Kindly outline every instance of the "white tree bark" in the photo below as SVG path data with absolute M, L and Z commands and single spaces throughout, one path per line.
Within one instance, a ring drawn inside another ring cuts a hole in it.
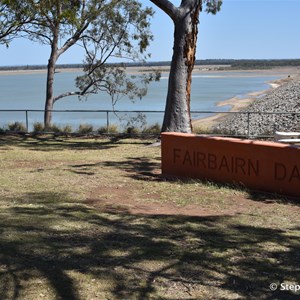
M 195 61 L 196 46 L 198 30 L 197 28 L 199 21 L 199 14 L 202 8 L 202 0 L 182 0 L 181 6 L 175 7 L 169 0 L 150 0 L 156 5 L 169 15 L 174 23 L 174 40 L 173 53 L 169 78 L 168 90 L 162 131 L 190 133 L 192 130 L 190 111 L 190 100 L 192 73 Z

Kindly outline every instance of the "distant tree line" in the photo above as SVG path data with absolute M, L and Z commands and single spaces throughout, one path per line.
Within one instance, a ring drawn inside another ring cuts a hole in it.
M 300 59 L 277 59 L 263 60 L 265 59 L 258 60 L 260 59 L 254 60 L 248 59 L 244 59 L 242 60 L 235 60 L 230 63 L 231 67 L 231 68 L 242 69 L 249 69 L 253 68 L 258 69 L 268 68 L 275 67 L 296 66 L 300 66 Z
M 237 60 L 235 59 L 206 59 L 204 60 L 196 60 L 195 65 L 230 65 L 232 69 L 260 69 L 265 68 L 295 66 L 300 66 L 300 59 L 244 59 Z M 47 69 L 47 65 L 24 65 L 22 66 L 0 66 L 0 71 L 17 70 L 38 70 Z M 126 66 L 129 67 L 149 67 L 166 66 L 170 66 L 171 62 L 169 61 L 155 61 L 157 62 L 127 63 Z M 83 68 L 85 64 L 59 64 L 55 67 L 58 69 L 72 69 Z M 107 64 L 113 66 L 113 65 L 117 66 L 120 64 Z

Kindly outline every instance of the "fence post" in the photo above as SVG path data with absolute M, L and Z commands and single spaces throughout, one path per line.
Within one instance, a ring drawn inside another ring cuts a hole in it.
M 28 110 L 25 110 L 26 120 L 26 132 L 28 133 L 29 132 L 29 128 L 28 115 Z
M 109 133 L 109 111 L 108 110 L 106 111 L 107 117 L 107 133 Z

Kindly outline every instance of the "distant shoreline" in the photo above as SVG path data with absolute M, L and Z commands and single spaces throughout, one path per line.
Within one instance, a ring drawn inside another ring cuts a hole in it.
M 300 66 L 287 66 L 267 68 L 263 69 L 259 68 L 247 69 L 243 69 L 231 68 L 230 65 L 195 65 L 194 67 L 193 74 L 206 73 L 213 72 L 217 72 L 221 74 L 226 72 L 237 73 L 243 72 L 249 76 L 252 72 L 255 77 L 254 73 L 269 74 L 273 75 L 275 73 L 279 73 L 283 75 L 281 76 L 295 74 L 300 72 Z M 148 65 L 150 66 L 144 65 L 146 66 L 127 66 L 127 72 L 130 74 L 137 74 L 145 72 L 149 72 L 157 70 L 161 71 L 163 73 L 169 73 L 170 66 L 164 65 L 154 65 L 156 66 Z M 43 74 L 47 74 L 47 69 L 43 68 L 39 69 L 22 69 L 2 70 L 0 67 L 0 76 L 3 75 Z M 83 68 L 76 67 L 72 68 L 60 68 L 59 65 L 56 69 L 56 73 L 75 72 L 82 72 Z
M 47 69 L 41 69 L 33 70 L 30 69 L 26 70 L 0 70 L 0 76 L 3 75 L 23 75 L 40 74 L 47 74 Z M 56 71 L 57 73 L 70 72 L 80 72 L 84 71 L 80 68 L 65 68 L 61 69 L 57 69 Z
M 240 98 L 236 96 L 226 100 L 217 103 L 216 107 L 230 106 L 229 112 L 238 112 L 246 108 L 260 97 L 265 94 L 291 80 L 295 77 L 300 74 L 300 69 L 297 67 L 287 67 L 285 68 L 275 68 L 271 70 L 252 70 L 246 72 L 255 72 L 256 74 L 261 72 L 264 76 L 265 74 L 272 75 L 279 75 L 280 79 L 268 82 L 270 88 L 257 92 L 252 92 L 247 94 L 245 98 Z M 207 117 L 192 120 L 193 127 L 200 129 L 205 131 L 210 129 L 217 124 L 225 120 L 230 114 L 226 113 L 221 113 Z

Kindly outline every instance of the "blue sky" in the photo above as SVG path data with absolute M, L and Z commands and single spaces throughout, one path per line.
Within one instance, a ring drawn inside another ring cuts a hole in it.
M 197 52 L 197 59 L 224 59 L 228 58 L 241 59 L 267 59 L 300 58 L 300 20 L 299 16 L 300 8 L 300 0 L 224 0 L 222 10 L 216 15 L 212 15 L 201 12 L 200 19 Z M 0 45 L 0 65 L 22 65 L 47 64 L 50 49 L 46 46 L 20 39 L 11 43 L 8 49 Z M 152 21 L 152 31 L 155 38 L 149 49 L 152 54 L 150 61 L 171 60 L 173 43 L 173 23 L 166 14 L 154 6 L 147 0 L 141 1 L 146 5 L 154 7 L 156 13 Z M 82 63 L 82 53 L 79 49 L 71 49 L 61 57 L 58 63 Z M 174 4 L 179 5 L 180 1 L 174 0 Z

